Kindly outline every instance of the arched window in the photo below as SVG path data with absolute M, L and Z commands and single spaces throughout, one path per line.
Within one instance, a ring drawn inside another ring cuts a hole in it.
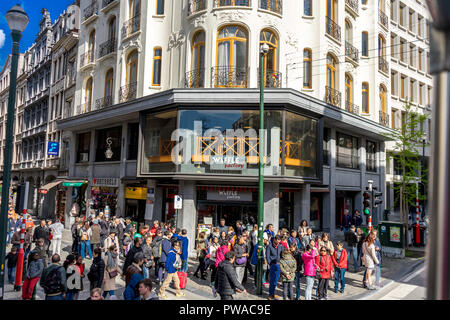
M 351 103 L 353 103 L 353 82 L 352 78 L 349 74 L 345 74 L 345 98 L 346 102 Z
M 247 52 L 247 32 L 242 27 L 236 26 L 225 26 L 219 30 L 218 34 L 215 79 L 215 85 L 219 87 L 247 87 L 247 67 L 248 63 Z
M 362 33 L 362 50 L 361 55 L 367 57 L 368 55 L 368 32 L 364 31 Z
M 337 4 L 337 0 L 327 0 L 327 17 L 333 21 L 337 23 L 337 12 L 338 8 Z
M 164 13 L 164 0 L 156 0 L 156 15 L 163 15 Z
M 352 44 L 352 27 L 349 21 L 347 20 L 345 20 L 345 41 L 349 43 L 350 44 Z
M 369 86 L 367 82 L 363 82 L 362 85 L 362 112 L 365 113 L 369 113 Z
M 91 76 L 86 82 L 85 89 L 85 101 L 84 112 L 90 112 L 92 108 L 92 91 L 93 81 Z
M 108 28 L 108 39 L 111 43 L 115 41 L 116 37 L 116 17 L 112 17 L 109 21 Z
M 312 0 L 304 0 L 304 15 L 307 16 L 312 16 Z
M 380 85 L 379 89 L 380 107 L 380 111 L 384 113 L 386 113 L 387 107 L 387 102 L 386 98 L 387 96 L 387 92 L 386 88 L 382 85 Z
M 88 58 L 88 62 L 93 62 L 94 58 L 95 42 L 95 30 L 92 30 L 89 36 L 88 52 L 89 57 Z
M 111 68 L 106 72 L 105 81 L 104 100 L 104 105 L 107 106 L 112 105 L 112 100 L 114 87 L 113 83 L 113 69 Z
M 204 31 L 199 31 L 194 34 L 192 43 L 193 43 L 192 47 L 191 64 L 191 75 L 190 80 L 189 87 L 204 87 L 204 75 L 205 71 L 204 67 L 205 63 L 205 35 Z
M 308 49 L 304 49 L 303 54 L 303 66 L 304 70 L 303 75 L 303 87 L 306 88 L 312 88 L 312 54 L 311 49 L 306 48 Z
M 153 64 L 153 70 L 152 85 L 155 86 L 160 86 L 161 84 L 161 78 L 162 58 L 162 50 L 160 47 L 156 47 L 155 49 L 154 47 Z
M 260 46 L 266 43 L 269 47 L 269 51 L 264 57 L 264 71 L 265 87 L 268 83 L 272 86 L 277 79 L 276 79 L 279 75 L 277 70 L 277 66 L 278 52 L 277 54 L 278 46 L 278 41 L 276 35 L 272 31 L 268 30 L 263 30 L 260 35 Z
M 137 74 L 138 58 L 138 54 L 137 50 L 133 50 L 128 56 L 127 59 L 127 63 L 126 84 L 128 85 L 135 84 L 137 81 Z
M 331 89 L 337 90 L 336 89 L 336 80 L 337 74 L 336 70 L 337 64 L 336 59 L 330 54 L 328 54 L 327 57 L 327 65 L 326 63 L 327 69 L 327 86 Z

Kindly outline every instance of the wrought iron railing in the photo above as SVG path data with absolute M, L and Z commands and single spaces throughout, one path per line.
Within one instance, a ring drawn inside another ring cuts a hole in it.
M 217 7 L 232 6 L 236 6 L 251 7 L 251 0 L 214 0 L 214 6 Z
M 280 14 L 282 14 L 282 0 L 259 0 L 259 8 L 262 9 L 274 12 Z
M 89 102 L 82 104 L 77 107 L 77 115 L 80 114 L 90 112 L 92 109 L 92 102 Z
M 325 86 L 325 102 L 339 108 L 341 104 L 341 92 L 338 91 L 328 86 Z
M 388 28 L 389 24 L 389 18 L 383 11 L 379 9 L 379 21 L 384 27 Z
M 389 64 L 386 59 L 382 58 L 384 57 L 379 57 L 379 70 L 387 74 L 389 71 Z
M 127 37 L 136 32 L 140 30 L 140 15 L 137 15 L 129 20 L 125 21 L 122 28 L 122 38 L 123 38 Z
M 340 26 L 329 17 L 327 15 L 326 20 L 326 33 L 338 41 L 341 41 L 341 30 Z
M 81 55 L 80 60 L 80 67 L 83 67 L 88 64 L 94 62 L 95 52 L 94 50 L 90 50 Z
M 356 105 L 349 101 L 346 101 L 345 108 L 345 110 L 354 114 L 359 115 L 359 106 Z
M 96 102 L 96 109 L 101 109 L 112 105 L 113 103 L 113 99 L 112 95 L 109 95 L 102 98 L 97 99 Z
M 221 66 L 217 67 L 212 67 L 211 72 L 211 87 L 237 87 L 246 88 L 248 83 L 248 76 L 249 72 L 248 68 L 234 68 L 226 66 Z
M 346 5 L 348 5 L 354 12 L 358 13 L 359 0 L 345 0 Z
M 90 5 L 83 10 L 83 17 L 85 21 L 93 15 L 98 13 L 98 4 L 96 0 L 94 0 Z
M 109 40 L 99 45 L 99 57 L 103 57 L 103 56 L 107 55 L 116 51 L 117 41 L 116 39 L 109 39 Z
M 350 44 L 351 43 L 346 42 L 345 46 L 345 50 L 346 56 L 353 60 L 353 61 L 358 62 L 359 60 L 359 50 L 355 47 Z
M 185 74 L 185 88 L 203 88 L 205 84 L 205 68 L 201 68 L 199 69 L 195 69 Z
M 135 99 L 136 99 L 137 95 L 137 82 L 133 82 L 135 83 L 130 83 L 126 85 L 121 87 L 119 91 L 119 99 L 120 103 L 121 103 Z
M 282 84 L 282 76 L 281 72 L 276 71 L 272 70 L 265 70 L 265 74 L 264 85 L 265 88 L 281 88 Z M 260 75 L 260 70 L 258 67 L 258 87 L 260 87 L 261 76 Z
M 191 15 L 206 9 L 207 5 L 207 0 L 189 0 L 188 15 Z
M 102 3 L 103 4 L 102 8 L 104 8 L 113 2 L 117 0 L 103 0 Z
M 384 126 L 389 127 L 389 114 L 386 113 L 382 111 L 380 111 L 379 114 L 379 120 L 380 124 L 382 124 Z

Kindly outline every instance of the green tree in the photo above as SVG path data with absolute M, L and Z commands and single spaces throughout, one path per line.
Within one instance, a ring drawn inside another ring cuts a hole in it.
M 394 199 L 394 204 L 400 203 L 400 218 L 408 225 L 409 205 L 415 206 L 416 192 L 418 186 L 417 179 L 422 183 L 426 183 L 427 172 L 421 167 L 421 157 L 419 152 L 422 148 L 423 144 L 423 139 L 425 135 L 424 124 L 428 118 L 428 115 L 422 115 L 417 112 L 417 107 L 413 107 L 411 103 L 407 101 L 403 110 L 401 127 L 394 129 L 394 132 L 384 135 L 394 142 L 393 150 L 387 156 L 387 160 L 394 159 L 394 163 L 396 163 L 400 172 L 400 181 L 394 184 L 394 193 L 401 196 Z M 408 228 L 406 228 L 405 237 L 406 235 L 406 248 L 408 248 Z M 420 193 L 419 187 L 419 200 L 425 200 L 425 195 Z

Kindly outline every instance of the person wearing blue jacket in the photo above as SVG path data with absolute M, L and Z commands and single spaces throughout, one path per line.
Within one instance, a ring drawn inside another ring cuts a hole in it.
M 161 256 L 159 260 L 158 280 L 160 285 L 164 280 L 166 276 L 165 268 L 165 264 L 170 250 L 171 250 L 171 244 L 169 236 L 170 236 L 170 232 L 169 231 L 165 231 L 161 245 Z
M 162 299 L 167 299 L 167 296 L 165 295 L 165 291 L 167 287 L 173 280 L 176 291 L 176 297 L 186 296 L 182 291 L 181 293 L 180 282 L 177 272 L 181 267 L 180 247 L 180 243 L 177 241 L 173 242 L 173 246 L 169 252 L 165 264 L 166 274 L 166 278 L 163 283 L 160 289 L 158 296 Z
M 181 271 L 183 272 L 187 272 L 188 270 L 188 252 L 189 240 L 187 236 L 187 230 L 182 228 L 181 235 L 174 234 L 173 236 L 177 238 L 177 240 L 181 242 L 181 258 L 182 264 Z
M 131 277 L 130 281 L 123 293 L 124 299 L 125 300 L 139 300 L 140 296 L 136 294 L 136 288 L 139 283 L 144 279 L 143 275 L 139 273 L 134 273 Z
M 267 247 L 266 252 L 266 258 L 270 269 L 269 274 L 269 279 L 270 283 L 269 288 L 269 300 L 275 300 L 278 298 L 275 294 L 276 286 L 281 273 L 280 262 L 281 256 L 281 252 L 285 249 L 280 243 L 281 239 L 280 236 L 276 235 L 271 242 Z

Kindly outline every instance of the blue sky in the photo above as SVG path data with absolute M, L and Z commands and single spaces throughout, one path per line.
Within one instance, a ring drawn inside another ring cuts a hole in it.
M 39 30 L 39 23 L 42 17 L 40 9 L 45 8 L 50 12 L 50 16 L 53 23 L 56 19 L 68 6 L 74 2 L 73 0 L 46 0 L 48 1 L 40 0 L 0 0 L 0 71 L 3 66 L 7 57 L 11 52 L 11 42 L 10 31 L 5 16 L 7 11 L 16 4 L 20 4 L 29 16 L 30 22 L 25 30 L 20 43 L 20 52 L 22 53 L 31 46 L 35 39 Z

